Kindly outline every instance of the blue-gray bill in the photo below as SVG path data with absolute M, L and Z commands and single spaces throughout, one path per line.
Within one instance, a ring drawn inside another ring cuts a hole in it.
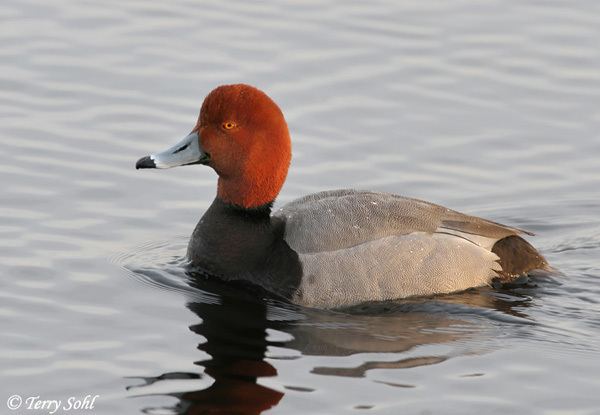
M 192 132 L 178 143 L 164 151 L 140 158 L 136 163 L 136 169 L 155 168 L 163 169 L 185 165 L 200 164 L 206 164 L 209 159 L 209 155 L 203 151 L 200 145 L 200 140 L 197 132 Z

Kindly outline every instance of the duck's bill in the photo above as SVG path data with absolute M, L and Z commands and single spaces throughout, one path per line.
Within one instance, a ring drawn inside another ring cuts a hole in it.
M 136 162 L 136 169 L 153 168 L 169 168 L 178 166 L 198 164 L 206 164 L 210 158 L 208 154 L 204 152 L 200 146 L 199 136 L 197 132 L 192 132 L 178 143 L 162 152 L 143 157 Z

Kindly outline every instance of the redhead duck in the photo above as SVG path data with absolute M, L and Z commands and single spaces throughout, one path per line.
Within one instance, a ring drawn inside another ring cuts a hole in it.
M 212 167 L 218 175 L 216 198 L 197 224 L 189 242 L 187 255 L 192 267 L 208 277 L 253 284 L 299 305 L 322 308 L 338 308 L 368 302 L 454 292 L 513 279 L 534 270 L 550 268 L 543 256 L 521 237 L 526 231 L 465 214 L 424 201 L 387 193 L 350 190 L 333 190 L 308 195 L 293 201 L 272 213 L 273 203 L 284 183 L 291 158 L 291 143 L 287 125 L 281 110 L 265 93 L 249 85 L 238 84 L 216 87 L 204 100 L 197 123 L 190 134 L 170 149 L 137 160 L 136 168 L 168 168 L 185 165 L 203 164 Z

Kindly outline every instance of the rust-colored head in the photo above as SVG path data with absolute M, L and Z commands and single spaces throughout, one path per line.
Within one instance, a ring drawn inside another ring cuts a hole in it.
M 197 123 L 192 132 L 176 145 L 162 152 L 141 158 L 136 164 L 136 168 L 168 168 L 182 165 L 203 164 L 211 166 L 219 175 L 217 196 L 223 201 L 246 208 L 255 208 L 272 202 L 278 194 L 285 180 L 291 158 L 291 144 L 287 124 L 279 107 L 263 92 L 251 86 L 243 84 L 218 86 L 204 100 Z
M 243 84 L 218 86 L 204 100 L 195 130 L 199 133 L 201 147 L 210 157 L 208 163 L 219 175 L 217 196 L 224 201 L 247 208 L 257 207 L 273 201 L 282 187 L 286 177 L 291 158 L 291 143 L 286 121 L 279 107 L 263 92 L 251 86 Z

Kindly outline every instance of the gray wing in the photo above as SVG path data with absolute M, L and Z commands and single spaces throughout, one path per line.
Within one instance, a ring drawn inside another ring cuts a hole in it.
M 274 216 L 282 219 L 286 222 L 285 239 L 292 248 L 300 253 L 314 253 L 340 250 L 394 235 L 406 235 L 416 232 L 448 234 L 470 241 L 490 251 L 495 242 L 507 236 L 530 233 L 520 229 L 507 226 L 473 216 L 463 214 L 445 207 L 420 200 L 387 193 L 350 190 L 345 189 L 315 193 L 290 202 L 274 213 Z
M 461 291 L 473 287 L 488 285 L 501 269 L 497 256 L 490 251 L 465 240 L 452 235 L 433 233 L 414 232 L 407 235 L 398 235 L 386 237 L 341 250 L 315 253 L 298 254 L 302 265 L 303 277 L 292 301 L 305 306 L 323 308 L 337 308 L 372 301 L 378 301 Z

